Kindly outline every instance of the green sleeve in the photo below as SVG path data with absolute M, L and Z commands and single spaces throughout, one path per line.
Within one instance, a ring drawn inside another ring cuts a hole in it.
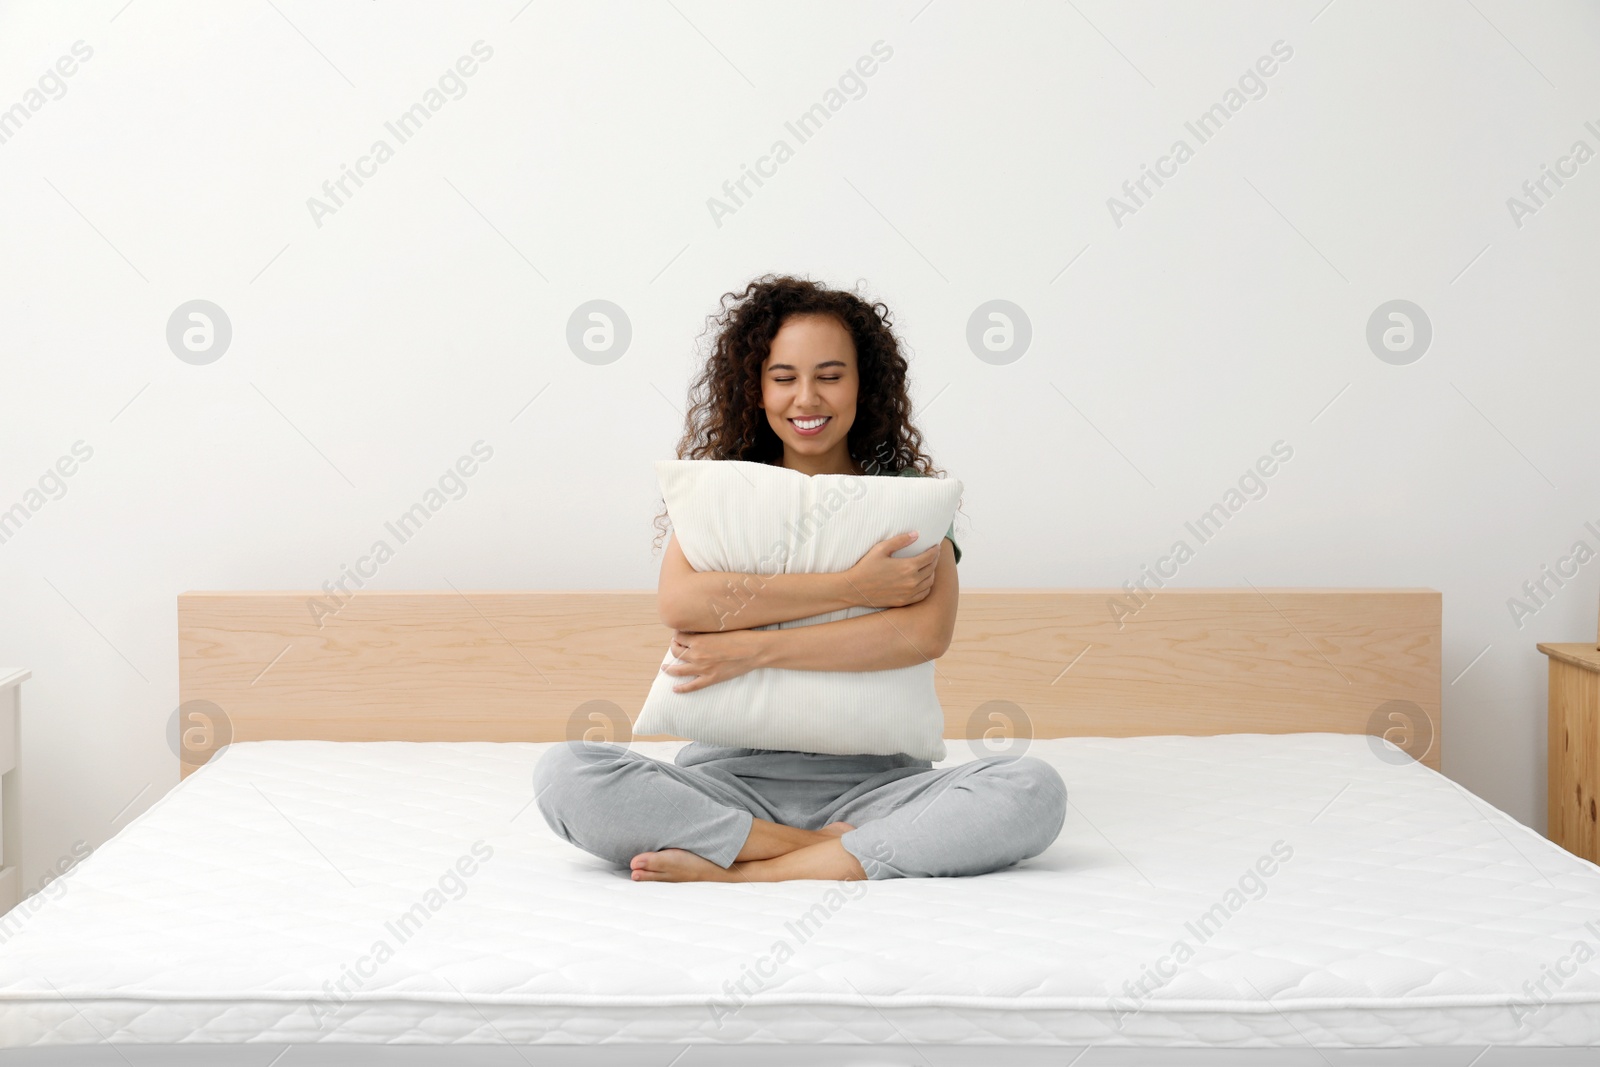
M 957 564 L 960 562 L 962 553 L 959 545 L 954 538 L 954 524 L 952 520 L 950 527 L 945 536 L 951 541 L 953 547 L 954 559 Z M 901 476 L 926 476 L 921 473 L 913 468 L 907 468 L 897 472 Z

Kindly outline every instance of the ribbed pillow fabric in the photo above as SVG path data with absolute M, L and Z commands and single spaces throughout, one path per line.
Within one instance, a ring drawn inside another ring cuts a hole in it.
M 847 570 L 878 543 L 903 532 L 918 531 L 918 540 L 894 556 L 911 557 L 939 543 L 951 523 L 963 486 L 955 479 L 806 475 L 788 468 L 747 461 L 670 460 L 655 465 L 675 536 L 693 569 L 753 575 L 724 601 L 731 623 L 741 602 L 760 597 L 760 577 L 784 573 L 833 573 Z M 935 691 L 932 661 L 881 671 L 818 671 L 760 668 L 692 692 L 674 693 L 686 677 L 658 673 L 633 730 L 637 735 L 670 734 L 714 745 L 833 754 L 904 754 L 930 760 L 944 759 L 943 714 Z M 865 615 L 881 609 L 854 607 L 755 629 L 792 628 Z M 663 665 L 680 663 L 669 649 Z

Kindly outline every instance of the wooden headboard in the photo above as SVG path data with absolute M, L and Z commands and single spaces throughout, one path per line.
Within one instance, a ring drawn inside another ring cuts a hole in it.
M 1034 737 L 1313 732 L 1382 734 L 1430 767 L 1440 767 L 1441 593 L 1427 589 L 1251 589 L 1160 589 L 1135 613 L 1115 618 L 1110 601 L 1133 605 L 1120 590 L 962 590 L 954 639 L 935 671 L 949 737 L 977 737 L 994 730 Z M 181 764 L 185 776 L 228 740 L 286 739 L 551 741 L 586 736 L 625 741 L 665 653 L 670 631 L 659 622 L 654 592 L 359 592 L 334 614 L 313 611 L 325 598 L 315 592 L 189 592 L 179 596 Z

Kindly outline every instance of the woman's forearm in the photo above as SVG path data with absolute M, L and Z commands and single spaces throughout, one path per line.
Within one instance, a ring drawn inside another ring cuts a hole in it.
M 919 605 L 890 608 L 849 619 L 792 628 L 760 632 L 764 644 L 761 666 L 805 670 L 834 671 L 865 671 L 894 669 L 923 663 L 943 655 L 945 647 L 930 631 L 929 613 Z
M 845 574 L 801 573 L 766 575 L 706 571 L 683 576 L 676 591 L 667 624 L 679 630 L 706 632 L 747 629 L 819 615 L 853 606 L 857 603 Z

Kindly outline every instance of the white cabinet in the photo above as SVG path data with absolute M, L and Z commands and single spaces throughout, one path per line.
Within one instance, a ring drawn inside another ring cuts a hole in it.
M 0 913 L 4 913 L 17 904 L 21 897 L 20 860 L 20 810 L 18 759 L 20 743 L 20 685 L 31 676 L 28 670 L 0 668 Z

